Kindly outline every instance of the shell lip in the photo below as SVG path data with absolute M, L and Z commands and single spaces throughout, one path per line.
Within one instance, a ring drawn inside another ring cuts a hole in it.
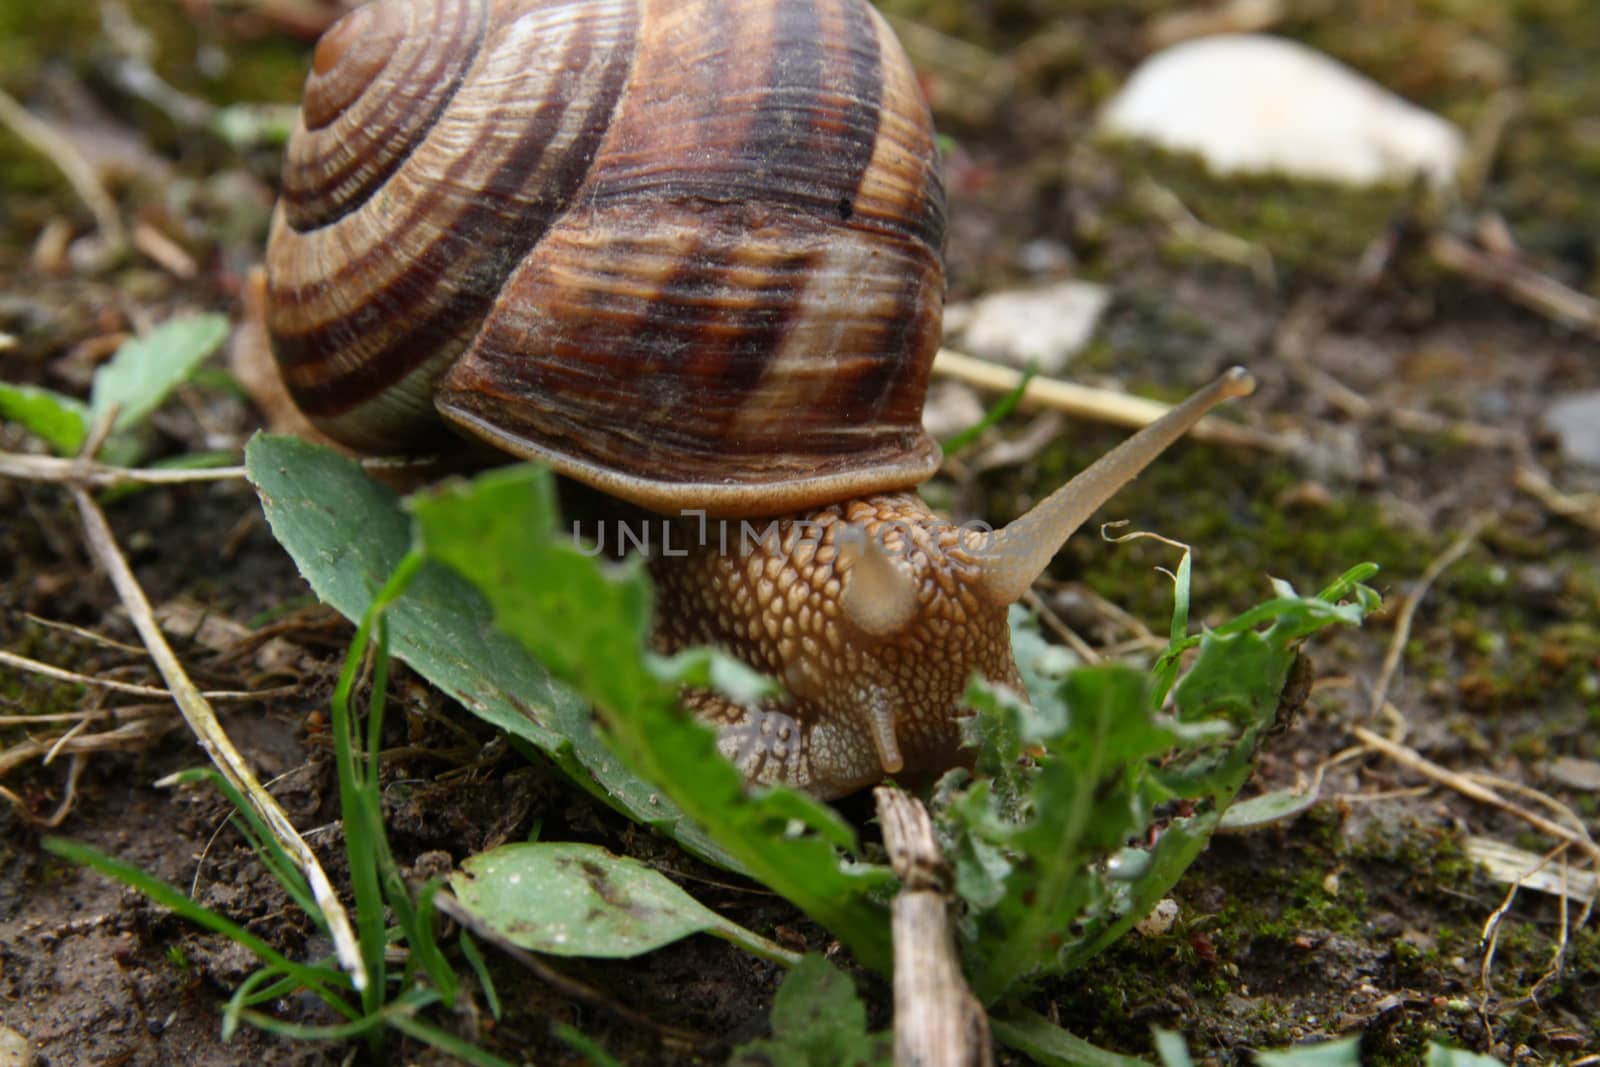
M 516 436 L 469 411 L 441 407 L 441 414 L 459 430 L 517 458 L 545 463 L 557 472 L 636 505 L 663 514 L 701 513 L 712 518 L 764 517 L 782 515 L 868 495 L 912 488 L 935 474 L 942 461 L 942 449 L 924 431 L 905 449 L 890 457 L 842 470 L 799 476 L 781 470 L 752 467 L 719 481 L 673 479 L 620 471 L 549 444 Z

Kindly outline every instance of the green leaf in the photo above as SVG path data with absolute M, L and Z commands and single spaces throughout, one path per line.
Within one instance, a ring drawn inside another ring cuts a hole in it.
M 1254 1056 L 1259 1067 L 1361 1067 L 1360 1038 L 1346 1039 L 1276 1051 L 1255 1051 Z
M 1151 1034 L 1163 1067 L 1193 1067 L 1193 1061 L 1184 1039 L 1181 1034 L 1158 1027 L 1154 1027 Z
M 1222 818 L 1219 830 L 1238 831 L 1259 828 L 1293 819 L 1311 809 L 1319 799 L 1317 793 L 1309 789 L 1304 791 L 1282 790 L 1264 794 L 1232 804 Z
M 489 600 L 496 624 L 534 654 L 551 673 L 571 683 L 604 708 L 626 708 L 657 697 L 662 685 L 646 664 L 652 594 L 636 556 L 618 565 L 599 564 L 555 532 L 558 518 L 551 478 L 521 466 L 491 471 L 469 482 L 456 482 L 416 496 L 409 501 L 426 554 L 466 576 Z
M 551 955 L 626 958 L 649 952 L 694 933 L 705 932 L 720 936 L 757 954 L 792 965 L 800 958 L 708 910 L 664 875 L 635 860 L 616 856 L 598 846 L 575 843 L 516 843 L 471 857 L 448 879 L 460 903 L 512 943 L 531 950 Z
M 821 956 L 807 955 L 789 974 L 775 998 L 771 1016 L 772 1038 L 743 1045 L 728 1061 L 730 1067 L 888 1067 L 892 1059 L 892 1034 L 868 1034 L 866 1013 L 850 979 Z
M 81 449 L 89 424 L 88 408 L 76 399 L 39 387 L 0 382 L 0 417 L 16 422 L 45 441 L 57 454 L 65 456 L 75 455 Z
M 169 393 L 191 375 L 198 365 L 216 351 L 228 335 L 229 323 L 225 315 L 211 313 L 170 319 L 146 336 L 129 340 L 95 373 L 91 390 L 90 424 L 113 405 L 118 409 L 112 430 L 125 431 L 139 423 L 162 404 Z
M 1038 363 L 1030 360 L 1016 386 L 992 405 L 976 423 L 952 435 L 941 443 L 945 457 L 954 456 L 968 447 L 990 428 L 1009 416 L 1020 402 L 1033 378 L 1038 374 Z
M 717 752 L 714 733 L 678 708 L 677 689 L 701 676 L 701 655 L 727 659 L 717 652 L 665 661 L 648 653 L 652 592 L 640 565 L 607 565 L 589 556 L 558 527 L 551 477 L 542 468 L 507 467 L 412 498 L 410 503 L 426 553 L 468 578 L 489 602 L 495 625 L 515 638 L 558 679 L 585 695 L 599 711 L 611 744 L 640 775 L 668 797 L 740 868 L 790 900 L 844 941 L 864 964 L 886 972 L 891 962 L 887 916 L 873 894 L 893 879 L 887 869 L 849 862 L 844 854 L 857 852 L 854 830 L 829 807 L 803 794 L 782 787 L 747 791 L 737 770 Z M 710 672 L 727 683 L 742 671 L 731 664 Z M 679 663 L 687 673 L 673 676 L 668 663 Z M 482 615 L 456 624 L 482 626 Z
M 989 1004 L 1036 977 L 1074 969 L 1115 940 L 1165 896 L 1210 839 L 1249 775 L 1259 736 L 1277 720 L 1278 701 L 1301 639 L 1323 626 L 1356 622 L 1377 601 L 1359 582 L 1371 569 L 1357 567 L 1324 592 L 1352 603 L 1300 596 L 1280 582 L 1271 601 L 1196 639 L 1186 634 L 1189 568 L 1180 562 L 1171 646 L 1149 674 L 1116 665 L 1061 671 L 1040 662 L 1047 654 L 1025 624 L 1013 623 L 1014 650 L 1033 699 L 1031 707 L 979 682 L 967 694 L 976 714 L 969 725 L 979 780 L 957 771 L 941 781 L 932 805 L 956 874 L 956 891 L 967 907 L 959 929 L 974 991 Z M 1244 809 L 1240 821 L 1287 812 L 1281 797 Z M 1171 718 L 1158 711 L 1169 688 L 1177 711 Z M 1187 674 L 1178 679 L 1183 653 L 1197 649 Z
M 991 1029 L 996 1038 L 1009 1047 L 1023 1053 L 1044 1067 L 1150 1067 L 1147 1061 L 1102 1049 L 1074 1035 L 1034 1012 L 1020 1009 L 1003 1017 L 991 1017 Z
M 530 468 L 508 468 L 418 499 L 413 504 L 429 557 L 386 615 L 392 652 L 486 721 L 538 747 L 574 779 L 635 820 L 668 834 L 704 859 L 758 878 L 824 924 L 871 966 L 887 970 L 890 960 L 886 912 L 874 895 L 893 880 L 886 868 L 848 862 L 840 850 L 856 851 L 855 831 L 829 807 L 801 793 L 779 789 L 747 794 L 737 771 L 716 750 L 713 733 L 677 709 L 675 693 L 681 681 L 709 680 L 720 687 L 743 687 L 750 673 L 719 654 L 697 654 L 666 660 L 646 654 L 649 589 L 637 567 L 611 567 L 586 557 L 556 528 L 548 475 Z M 246 449 L 246 465 L 275 535 L 321 598 L 355 621 L 411 545 L 411 528 L 393 493 L 368 479 L 355 463 L 295 438 L 257 436 Z M 604 711 L 619 759 L 593 729 L 592 704 Z
M 1058 705 L 1061 711 L 1051 716 L 1069 724 L 1057 734 L 1044 738 L 1015 817 L 998 807 L 984 813 L 970 801 L 949 808 L 956 819 L 952 837 L 976 831 L 990 846 L 1006 850 L 1015 857 L 1000 900 L 989 909 L 969 916 L 973 986 L 979 997 L 989 1003 L 1021 979 L 1050 964 L 1067 943 L 1063 934 L 1086 910 L 1102 908 L 1111 887 L 1087 869 L 1092 861 L 1120 848 L 1137 827 L 1147 825 L 1158 794 L 1142 771 L 1146 762 L 1170 750 L 1179 738 L 1149 711 L 1149 675 L 1123 666 L 1099 666 L 1072 671 L 1054 690 L 1037 695 L 1040 706 Z M 958 865 L 970 850 L 957 848 Z
M 490 624 L 490 607 L 470 583 L 439 563 L 426 562 L 385 614 L 391 652 L 484 721 L 535 746 L 578 782 L 631 818 L 669 834 L 701 857 L 737 871 L 740 866 L 651 785 L 638 777 L 608 750 L 593 729 L 589 702 L 555 679 L 516 642 Z M 246 447 L 246 465 L 274 534 L 319 597 L 353 622 L 360 622 L 378 589 L 406 556 L 412 544 L 411 522 L 395 493 L 367 477 L 357 464 L 327 449 L 293 437 L 258 435 Z
M 1425 1062 L 1426 1067 L 1503 1067 L 1502 1061 L 1489 1056 L 1453 1048 L 1436 1043 L 1430 1043 Z

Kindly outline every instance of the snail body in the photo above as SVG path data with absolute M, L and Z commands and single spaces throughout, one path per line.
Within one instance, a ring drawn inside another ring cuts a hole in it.
M 933 773 L 959 762 L 961 695 L 973 672 L 1020 689 L 1004 616 L 1076 525 L 1219 399 L 1249 390 L 1241 371 L 1212 385 L 980 546 L 932 515 L 911 489 L 938 468 L 940 449 L 921 428 L 921 411 L 941 323 L 945 202 L 931 120 L 911 67 L 887 26 L 864 0 L 376 0 L 344 17 L 317 44 L 267 251 L 269 332 L 287 390 L 319 430 L 357 451 L 384 454 L 437 452 L 454 434 L 551 467 L 623 502 L 666 514 L 776 518 L 775 537 L 747 553 L 696 549 L 650 563 L 659 590 L 655 642 L 662 651 L 714 642 L 782 681 L 788 695 L 753 709 L 693 691 L 684 702 L 719 728 L 722 747 L 754 782 L 784 782 L 836 797 L 893 772 Z

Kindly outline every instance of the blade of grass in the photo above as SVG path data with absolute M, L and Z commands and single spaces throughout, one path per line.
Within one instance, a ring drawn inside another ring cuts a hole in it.
M 46 838 L 42 844 L 47 851 L 128 885 L 181 917 L 229 938 L 244 947 L 269 966 L 293 977 L 339 1013 L 355 1019 L 356 1014 L 339 993 L 352 985 L 350 976 L 336 970 L 297 963 L 284 956 L 246 928 L 192 900 L 180 891 L 140 869 L 81 843 L 61 838 Z
M 463 928 L 458 934 L 458 944 L 464 957 L 472 968 L 478 980 L 492 1017 L 498 1021 L 501 1017 L 502 1009 L 500 1000 L 485 959 L 470 932 Z M 428 899 L 432 907 L 432 894 Z
M 240 1013 L 240 1018 L 271 1033 L 298 1040 L 343 1041 L 380 1034 L 385 1027 L 393 1028 L 476 1067 L 515 1067 L 509 1062 L 416 1017 L 420 1011 L 437 1003 L 439 999 L 436 991 L 415 989 L 400 995 L 379 1010 L 344 1024 L 318 1026 L 290 1023 L 247 1009 Z
M 356 631 L 330 703 L 330 718 L 350 874 L 360 948 L 364 963 L 375 978 L 363 992 L 363 1006 L 369 1014 L 380 1010 L 384 998 L 385 899 L 380 872 L 379 848 L 384 841 L 375 767 L 364 772 L 357 767 L 351 694 L 376 626 L 382 634 L 381 618 L 386 606 L 401 594 L 422 563 L 421 557 L 413 552 L 404 558 L 375 596 Z M 386 660 L 380 645 L 379 662 Z
M 386 1020 L 390 1026 L 410 1036 L 476 1067 L 516 1067 L 512 1063 L 409 1014 L 390 1014 Z
M 1030 361 L 1016 386 L 988 409 L 978 422 L 954 434 L 941 445 L 947 458 L 956 454 L 968 447 L 984 432 L 1011 414 L 1021 400 L 1031 382 L 1038 372 L 1037 362 Z
M 266 791 L 218 721 L 210 703 L 191 680 L 164 635 L 149 602 L 111 530 L 108 520 L 92 496 L 76 485 L 72 490 L 90 552 L 110 579 L 187 725 L 218 770 L 231 778 L 286 850 L 294 855 L 328 923 L 328 929 L 341 963 L 350 973 L 355 988 L 363 988 L 368 980 L 359 947 L 343 906 L 320 863 L 271 794 Z
M 252 849 L 298 906 L 326 933 L 327 921 L 295 862 L 269 832 L 264 822 L 229 779 L 212 767 L 196 767 L 170 775 L 158 781 L 156 786 L 181 785 L 201 781 L 211 784 L 224 794 L 234 809 L 230 818 Z
M 1026 1009 L 1015 1009 L 1004 1018 L 991 1016 L 991 1028 L 996 1038 L 1009 1047 L 1048 1067 L 1150 1067 L 1147 1061 L 1104 1050 L 1052 1023 L 1043 1016 Z

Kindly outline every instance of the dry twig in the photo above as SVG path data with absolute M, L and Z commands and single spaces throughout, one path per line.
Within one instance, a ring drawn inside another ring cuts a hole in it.
M 364 989 L 369 980 L 349 917 L 316 857 L 276 801 L 262 786 L 221 726 L 207 700 L 190 679 L 162 633 L 144 593 L 122 553 L 99 506 L 83 488 L 74 486 L 72 492 L 92 556 L 111 579 L 132 621 L 197 741 L 217 768 L 243 794 L 283 848 L 298 862 L 316 901 L 326 917 L 338 959 L 358 989 Z
M 881 786 L 873 790 L 886 846 L 901 887 L 891 907 L 894 954 L 894 1034 L 896 1067 L 993 1067 L 993 1054 L 986 1013 L 966 985 L 961 969 L 948 906 L 953 877 L 935 838 L 931 822 L 920 801 L 895 787 Z
M 1596 531 L 1600 531 L 1600 494 L 1594 493 L 1570 494 L 1562 492 L 1554 486 L 1542 470 L 1530 464 L 1524 464 L 1516 469 L 1513 478 L 1514 487 L 1532 496 L 1551 512 Z
M 144 717 L 123 724 L 115 729 L 91 733 L 76 733 L 71 738 L 35 739 L 23 741 L 0 752 L 0 777 L 19 765 L 48 756 L 52 751 L 68 754 L 122 750 L 144 747 L 170 730 L 176 720 L 153 717 Z
M 241 466 L 194 469 L 149 469 L 125 468 L 102 464 L 81 458 L 68 458 L 0 452 L 0 476 L 25 481 L 103 488 L 127 485 L 163 485 L 212 481 L 241 480 L 245 477 L 245 468 Z
M 107 689 L 132 695 L 165 698 L 171 695 L 168 689 L 125 682 L 112 679 L 81 674 L 0 650 L 0 664 L 22 671 L 73 683 Z M 206 699 L 216 701 L 232 701 L 263 700 L 297 695 L 302 691 L 294 685 L 270 690 L 250 691 L 223 690 L 219 691 L 206 691 L 199 694 Z
M 1470 519 L 1462 533 L 1447 549 L 1428 564 L 1416 585 L 1405 599 L 1397 618 L 1395 628 L 1370 701 L 1371 714 L 1378 715 L 1387 702 L 1388 692 L 1409 638 L 1416 611 L 1427 592 L 1445 569 L 1458 560 L 1472 547 L 1488 520 L 1488 515 L 1479 515 Z
M 40 626 L 70 634 L 98 645 L 126 653 L 143 656 L 145 652 L 143 648 L 115 640 L 93 630 L 57 620 L 49 619 L 30 612 L 21 612 L 21 618 Z
M 110 251 L 118 253 L 129 246 L 129 238 L 115 204 L 100 183 L 94 169 L 73 144 L 47 123 L 33 115 L 4 90 L 0 88 L 0 123 L 6 126 L 21 140 L 48 158 L 60 171 L 93 215 Z
M 1463 795 L 1511 814 L 1546 834 L 1572 845 L 1590 857 L 1592 861 L 1600 863 L 1600 847 L 1586 834 L 1580 833 L 1509 801 L 1493 790 L 1427 759 L 1409 747 L 1397 744 L 1365 727 L 1357 725 L 1351 731 L 1363 744 L 1396 762 L 1458 792 Z
M 1451 234 L 1438 232 L 1428 238 L 1427 251 L 1435 263 L 1498 291 L 1532 311 L 1570 327 L 1600 337 L 1600 301 L 1579 292 L 1536 270 L 1520 259 L 1486 252 Z
M 1064 622 L 1041 596 L 1031 588 L 1024 595 L 1024 601 L 1029 609 L 1070 649 L 1086 663 L 1093 664 L 1102 662 L 1103 657 L 1080 635 Z
M 1023 409 L 1049 408 L 1077 417 L 1132 428 L 1142 428 L 1167 413 L 1171 405 L 1119 392 L 1088 387 L 1040 376 L 1032 377 L 1019 402 Z M 986 392 L 1011 393 L 1022 383 L 1022 371 L 943 348 L 937 353 L 933 366 L 934 373 L 963 382 Z M 1254 448 L 1275 453 L 1291 453 L 1297 446 L 1293 440 L 1207 415 L 1189 431 L 1189 438 Z

